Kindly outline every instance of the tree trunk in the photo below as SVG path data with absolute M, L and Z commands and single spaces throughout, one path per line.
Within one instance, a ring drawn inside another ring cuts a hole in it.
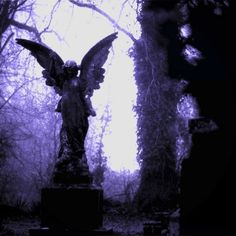
M 181 94 L 178 88 L 178 82 L 169 77 L 168 66 L 168 49 L 171 38 L 168 38 L 169 33 L 177 29 L 177 15 L 174 1 L 153 1 L 147 0 L 143 2 L 142 11 L 139 19 L 142 29 L 142 34 L 140 39 L 135 45 L 135 76 L 138 89 L 136 110 L 138 115 L 137 128 L 138 126 L 138 159 L 141 164 L 141 182 L 136 197 L 137 204 L 140 210 L 150 212 L 154 210 L 164 210 L 176 207 L 178 192 L 178 186 L 179 176 L 176 164 L 176 138 L 177 134 L 176 125 L 176 106 Z

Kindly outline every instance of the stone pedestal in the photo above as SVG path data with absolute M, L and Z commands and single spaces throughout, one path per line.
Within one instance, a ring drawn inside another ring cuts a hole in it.
M 58 158 L 53 175 L 53 181 L 54 183 L 52 187 L 42 189 L 41 198 L 41 228 L 29 230 L 30 236 L 45 236 L 43 235 L 52 236 L 84 236 L 89 235 L 93 236 L 112 235 L 111 231 L 104 230 L 102 227 L 103 223 L 103 193 L 102 189 L 92 185 L 92 176 L 89 170 L 85 153 L 82 151 L 75 152 L 70 143 L 66 133 L 64 129 L 61 130 L 61 146 Z
M 103 192 L 100 188 L 90 185 L 64 185 L 55 185 L 51 188 L 46 188 L 42 189 L 41 204 L 41 228 L 37 229 L 30 229 L 30 236 L 52 236 L 56 235 L 67 236 L 84 236 L 89 235 L 93 236 L 98 235 L 100 236 L 105 235 L 112 235 L 112 231 L 107 231 L 102 228 L 103 220 Z
M 90 230 L 97 229 L 102 227 L 102 223 L 103 193 L 101 189 L 89 186 L 90 187 L 76 186 L 76 187 L 71 185 L 70 187 L 64 187 L 44 188 L 42 191 L 42 204 L 41 227 L 47 227 L 53 229 L 81 230 Z

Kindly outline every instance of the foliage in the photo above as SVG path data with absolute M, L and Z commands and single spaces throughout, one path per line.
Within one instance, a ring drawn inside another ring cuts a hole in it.
M 143 2 L 143 11 L 139 18 L 142 28 L 142 34 L 140 40 L 136 43 L 134 48 L 135 72 L 135 77 L 138 89 L 136 111 L 138 115 L 138 120 L 137 124 L 138 128 L 138 159 L 141 164 L 141 180 L 136 199 L 141 210 L 152 211 L 153 208 L 164 208 L 174 207 L 176 203 L 178 192 L 178 178 L 176 154 L 176 140 L 178 133 L 176 127 L 177 121 L 176 110 L 177 104 L 180 98 L 183 88 L 180 82 L 168 76 L 168 58 L 167 54 L 168 40 L 165 34 L 166 27 L 173 22 L 174 8 L 174 4 L 172 9 L 158 8 L 159 14 L 149 8 L 149 1 Z

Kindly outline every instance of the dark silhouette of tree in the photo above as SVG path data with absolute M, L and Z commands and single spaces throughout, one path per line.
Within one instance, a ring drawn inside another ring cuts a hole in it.
M 142 33 L 141 37 L 134 47 L 135 69 L 135 77 L 138 89 L 136 111 L 138 115 L 138 159 L 141 165 L 141 179 L 139 188 L 136 198 L 140 210 L 151 212 L 158 209 L 166 209 L 176 207 L 178 192 L 178 184 L 179 174 L 177 170 L 176 151 L 176 142 L 177 134 L 176 125 L 177 121 L 176 112 L 176 108 L 182 92 L 182 85 L 177 80 L 170 78 L 168 68 L 168 47 L 171 40 L 168 36 L 169 31 L 174 30 L 170 27 L 177 27 L 177 19 L 176 5 L 171 1 L 143 1 L 142 6 L 142 11 L 138 19 L 142 28 Z
M 181 98 L 185 93 L 187 86 L 190 74 L 195 72 L 201 57 L 201 49 L 204 54 L 204 48 L 194 48 L 200 46 L 195 44 L 192 36 L 184 38 L 180 34 L 181 27 L 188 25 L 191 31 L 191 20 L 189 20 L 189 15 L 196 7 L 203 7 L 203 9 L 210 9 L 210 14 L 214 14 L 221 15 L 224 8 L 228 6 L 228 1 L 157 1 L 147 0 L 142 2 L 142 10 L 138 18 L 142 28 L 142 34 L 140 39 L 134 46 L 135 72 L 135 77 L 138 89 L 136 110 L 138 115 L 138 158 L 141 164 L 141 180 L 139 189 L 136 198 L 139 208 L 151 212 L 154 210 L 163 210 L 172 209 L 179 205 L 181 164 L 183 159 L 188 157 L 190 148 L 179 161 L 177 150 L 177 138 L 181 135 L 186 143 L 187 149 L 192 145 L 188 140 L 191 139 L 188 123 L 178 116 L 177 107 Z M 201 114 L 208 117 L 207 113 Z
M 206 5 L 204 1 L 199 1 L 195 6 L 188 9 L 190 9 L 187 21 L 191 26 L 192 30 L 192 35 L 187 41 L 202 52 L 203 58 L 197 66 L 187 66 L 187 64 L 180 63 L 178 67 L 172 67 L 172 72 L 179 75 L 183 70 L 182 74 L 189 83 L 187 91 L 197 98 L 199 104 L 201 115 L 208 117 L 214 120 L 218 127 L 216 131 L 210 133 L 196 134 L 193 135 L 193 145 L 189 159 L 184 161 L 183 164 L 181 187 L 182 194 L 181 199 L 183 223 L 188 224 L 212 224 L 227 225 L 228 230 L 233 223 L 230 214 L 230 209 L 235 208 L 235 196 L 232 190 L 233 181 L 235 174 L 233 167 L 235 152 L 235 118 L 232 107 L 235 107 L 235 70 L 234 63 L 232 59 L 235 54 L 235 40 L 233 23 L 235 8 L 235 1 L 219 1 L 210 2 Z M 225 231 L 221 235 L 228 235 Z M 225 216 L 219 219 L 218 215 Z M 228 2 L 229 6 L 225 5 Z

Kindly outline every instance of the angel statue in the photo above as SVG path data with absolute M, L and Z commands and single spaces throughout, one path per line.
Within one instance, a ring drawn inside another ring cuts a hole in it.
M 113 40 L 117 38 L 117 33 L 113 33 L 100 41 L 88 51 L 82 60 L 81 64 L 77 65 L 75 61 L 69 60 L 64 63 L 60 56 L 54 51 L 45 45 L 24 39 L 16 39 L 16 43 L 31 51 L 29 52 L 36 58 L 38 62 L 44 69 L 42 72 L 43 76 L 46 80 L 46 85 L 54 87 L 56 93 L 60 95 L 61 98 L 57 106 L 56 111 L 61 113 L 62 119 L 62 126 L 60 132 L 60 147 L 53 177 L 54 183 L 69 184 L 87 184 L 91 183 L 92 179 L 88 166 L 86 157 L 84 144 L 89 125 L 88 120 L 88 116 L 95 116 L 96 114 L 92 106 L 90 98 L 93 94 L 94 89 L 98 89 L 100 88 L 99 84 L 103 82 L 105 69 L 102 68 L 107 59 Z

